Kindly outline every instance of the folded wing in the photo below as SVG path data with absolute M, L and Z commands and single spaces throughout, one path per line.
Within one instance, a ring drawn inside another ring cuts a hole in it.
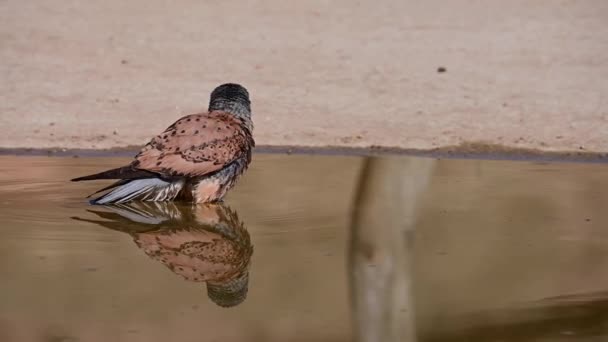
M 189 177 L 202 176 L 219 170 L 237 159 L 250 154 L 250 149 L 253 145 L 253 140 L 251 134 L 239 119 L 228 113 L 219 111 L 209 113 L 189 115 L 180 119 L 148 143 L 137 156 L 133 166 L 136 168 L 158 173 L 165 176 L 184 176 Z

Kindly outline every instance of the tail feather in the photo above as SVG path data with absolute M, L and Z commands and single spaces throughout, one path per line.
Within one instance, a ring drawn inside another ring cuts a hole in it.
M 141 179 L 127 180 L 125 184 L 120 184 L 120 181 L 111 186 L 112 190 L 105 194 L 90 201 L 91 204 L 99 204 L 124 203 L 133 200 L 165 201 L 174 199 L 184 186 L 184 180 L 170 181 L 166 181 L 159 178 L 145 178 Z
M 81 181 L 103 179 L 134 179 L 149 178 L 156 177 L 158 174 L 148 171 L 134 168 L 130 165 L 121 167 L 101 172 L 96 174 L 79 177 L 73 179 L 70 181 Z
M 93 197 L 92 196 L 107 190 L 109 190 L 124 184 L 128 183 L 131 180 L 120 180 L 116 182 L 115 182 L 108 186 L 98 190 L 95 192 L 87 196 L 87 198 Z

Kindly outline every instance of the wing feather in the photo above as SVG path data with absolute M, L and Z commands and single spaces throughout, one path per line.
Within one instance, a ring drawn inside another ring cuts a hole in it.
M 183 176 L 192 177 L 205 175 L 219 170 L 233 161 L 249 153 L 250 149 L 253 145 L 253 140 L 250 132 L 240 119 L 229 113 L 218 111 L 208 113 L 196 114 L 185 116 L 166 129 L 163 133 L 153 138 L 142 150 L 137 156 L 133 165 L 137 168 L 170 176 Z

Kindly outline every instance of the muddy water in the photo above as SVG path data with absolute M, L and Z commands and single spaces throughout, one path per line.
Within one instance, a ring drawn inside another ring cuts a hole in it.
M 68 183 L 70 178 L 126 163 L 126 158 L 0 157 L 0 341 L 350 341 L 372 331 L 392 329 L 386 322 L 403 322 L 400 340 L 435 341 L 600 341 L 608 335 L 608 174 L 607 165 L 458 160 L 416 162 L 420 159 L 282 155 L 256 155 L 252 167 L 223 205 L 208 207 L 181 205 L 133 205 L 122 208 L 89 207 L 83 197 L 106 183 Z M 377 312 L 373 298 L 384 298 Z

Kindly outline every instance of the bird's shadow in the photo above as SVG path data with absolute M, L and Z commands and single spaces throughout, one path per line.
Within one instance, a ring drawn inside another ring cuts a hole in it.
M 100 205 L 86 211 L 97 215 L 99 219 L 72 217 L 74 220 L 96 224 L 109 229 L 126 233 L 132 237 L 136 245 L 150 258 L 160 262 L 174 273 L 189 281 L 206 283 L 208 296 L 216 304 L 223 307 L 233 307 L 243 302 L 247 297 L 249 278 L 249 271 L 253 249 L 249 234 L 235 211 L 222 203 L 193 205 L 184 203 L 162 202 L 131 202 L 126 204 Z

